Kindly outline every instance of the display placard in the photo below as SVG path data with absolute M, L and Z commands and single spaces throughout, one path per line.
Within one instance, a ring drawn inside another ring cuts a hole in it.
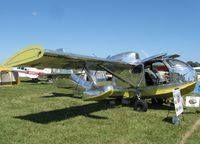
M 176 116 L 179 116 L 183 111 L 183 101 L 180 91 L 180 89 L 174 89 L 173 92 L 173 96 L 175 108 Z
M 186 107 L 200 107 L 200 97 L 192 96 L 187 96 L 186 99 Z

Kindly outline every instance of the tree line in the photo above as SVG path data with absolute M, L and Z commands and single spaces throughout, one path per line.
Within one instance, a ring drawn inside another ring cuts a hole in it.
M 200 67 L 200 63 L 191 61 L 189 61 L 186 63 L 193 67 Z

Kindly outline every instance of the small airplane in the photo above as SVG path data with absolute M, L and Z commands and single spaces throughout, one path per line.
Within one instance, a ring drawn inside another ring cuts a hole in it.
M 47 50 L 40 46 L 30 46 L 18 52 L 4 63 L 3 62 L 3 66 L 27 66 L 41 68 L 49 67 L 53 68 L 76 69 L 80 69 L 84 70 L 87 74 L 89 80 L 87 81 L 82 79 L 77 75 L 73 73 L 68 81 L 75 86 L 82 88 L 76 90 L 83 90 L 83 100 L 92 100 L 96 101 L 104 99 L 110 97 L 120 97 L 129 99 L 134 101 L 134 108 L 135 110 L 144 112 L 148 110 L 148 105 L 145 99 L 151 98 L 153 103 L 162 104 L 164 100 L 172 96 L 173 90 L 179 88 L 182 95 L 190 92 L 194 89 L 197 82 L 197 75 L 193 68 L 187 64 L 177 59 L 180 55 L 174 54 L 175 55 L 160 54 L 141 60 L 138 53 L 134 52 L 126 52 L 105 58 L 101 58 L 68 53 L 61 50 Z M 98 85 L 94 78 L 90 73 L 91 70 L 98 71 L 105 71 L 112 75 L 112 82 L 107 85 Z
M 200 81 L 200 67 L 193 67 L 193 68 L 196 72 L 198 76 L 198 80 Z
M 44 76 L 51 77 L 55 75 L 66 75 L 64 74 L 68 75 L 73 73 L 73 71 L 71 70 L 61 69 L 57 69 L 49 68 L 39 69 L 31 67 L 12 67 L 11 70 L 17 72 L 18 72 L 19 76 L 20 77 L 24 77 L 31 78 L 33 82 L 34 81 L 38 81 L 38 78 Z

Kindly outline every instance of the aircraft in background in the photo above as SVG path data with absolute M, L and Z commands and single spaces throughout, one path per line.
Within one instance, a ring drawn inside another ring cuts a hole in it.
M 198 76 L 198 80 L 200 81 L 200 67 L 193 67 L 196 72 Z
M 71 68 L 71 70 L 63 69 L 48 68 L 40 69 L 35 68 L 31 67 L 13 67 L 12 66 L 11 71 L 18 72 L 19 76 L 19 77 L 23 77 L 30 78 L 34 81 L 38 81 L 38 78 L 43 76 L 47 76 L 49 78 L 60 76 L 63 78 L 66 74 L 67 75 L 66 78 L 69 75 L 73 74 L 74 72 Z M 110 79 L 110 75 L 107 75 L 105 71 L 90 71 L 90 75 L 92 75 L 95 79 L 97 81 L 107 81 L 105 80 Z M 76 74 L 81 76 L 83 78 L 81 79 L 87 80 L 87 73 L 84 71 L 79 70 L 75 70 L 75 71 Z
M 31 78 L 33 82 L 34 81 L 38 81 L 38 78 L 44 76 L 51 77 L 57 75 L 69 75 L 73 73 L 73 71 L 71 70 L 61 69 L 57 69 L 49 68 L 39 69 L 31 67 L 12 67 L 11 70 L 17 72 L 18 72 L 19 76 L 20 77 L 24 77 Z
M 87 81 L 83 79 L 79 76 L 75 74 L 71 74 L 70 79 L 66 80 L 69 83 L 74 86 L 78 90 L 83 92 L 83 100 L 101 100 L 110 97 L 119 97 L 126 98 L 131 100 L 135 100 L 134 105 L 134 109 L 140 111 L 147 111 L 148 105 L 145 99 L 151 98 L 153 103 L 162 104 L 164 100 L 172 96 L 173 90 L 179 88 L 182 95 L 190 92 L 194 89 L 197 82 L 197 75 L 193 68 L 187 64 L 177 59 L 179 55 L 174 55 L 160 54 L 141 60 L 138 53 L 134 52 L 128 52 L 122 53 L 106 58 L 100 58 L 69 53 L 64 53 L 66 52 L 60 50 L 56 51 L 52 50 L 45 50 L 40 46 L 31 46 L 22 50 L 17 53 L 3 64 L 5 66 L 25 66 L 41 68 L 52 67 L 50 68 L 73 69 L 80 69 L 84 70 L 87 74 L 89 80 Z M 91 70 L 98 71 L 105 71 L 112 75 L 112 83 L 106 85 L 100 85 L 96 82 L 94 78 L 90 73 Z

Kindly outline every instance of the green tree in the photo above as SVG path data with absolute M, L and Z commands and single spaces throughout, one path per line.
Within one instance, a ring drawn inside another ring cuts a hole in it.
M 186 63 L 193 67 L 197 67 L 200 66 L 200 63 L 191 61 L 189 61 Z

